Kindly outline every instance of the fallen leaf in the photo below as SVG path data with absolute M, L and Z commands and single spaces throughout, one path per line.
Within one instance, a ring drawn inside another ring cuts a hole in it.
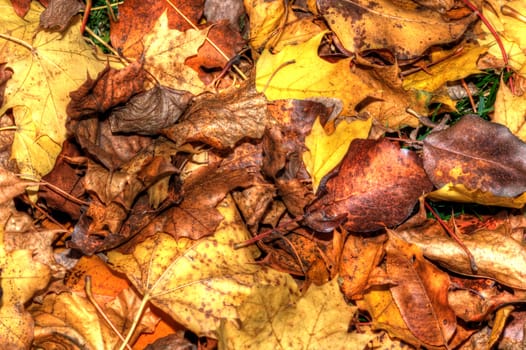
M 327 32 L 321 32 L 304 43 L 285 47 L 282 51 L 274 55 L 268 50 L 263 51 L 256 64 L 256 89 L 264 94 L 270 101 L 289 98 L 302 99 L 316 97 L 328 97 L 340 99 L 343 104 L 342 115 L 355 115 L 359 112 L 369 114 L 393 128 L 405 125 L 417 126 L 418 120 L 406 112 L 406 108 L 412 104 L 412 98 L 400 86 L 396 88 L 388 85 L 383 79 L 379 73 L 369 70 L 351 68 L 352 63 L 351 59 L 343 59 L 333 63 L 324 60 L 318 56 L 318 48 L 322 39 Z M 359 111 L 355 110 L 361 104 L 366 106 L 360 107 Z
M 371 119 L 348 122 L 344 120 L 337 125 L 336 130 L 329 136 L 321 125 L 319 119 L 316 119 L 310 134 L 306 137 L 305 144 L 309 151 L 303 153 L 303 161 L 312 178 L 313 192 L 316 193 L 319 185 L 323 177 L 324 177 L 338 165 L 348 152 L 349 146 L 354 139 L 366 139 L 369 133 L 372 123 Z
M 67 106 L 67 114 L 70 119 L 78 119 L 78 118 L 108 111 L 111 108 L 126 102 L 134 95 L 143 91 L 145 82 L 147 76 L 140 62 L 135 62 L 122 69 L 116 69 L 112 68 L 108 65 L 105 69 L 101 71 L 94 80 L 89 75 L 86 81 L 77 90 L 70 93 L 71 100 Z
M 453 311 L 449 306 L 447 296 L 450 284 L 449 276 L 424 258 L 421 248 L 411 244 L 396 236 L 396 232 L 388 230 L 389 239 L 386 246 L 386 266 L 388 275 L 394 281 L 395 285 L 390 287 L 393 298 L 408 328 L 424 345 L 441 346 L 446 346 L 456 330 L 456 317 Z M 415 313 L 416 308 L 419 312 Z
M 317 3 L 320 13 L 348 51 L 359 54 L 372 50 L 388 50 L 394 54 L 397 59 L 410 59 L 420 56 L 425 50 L 434 45 L 446 44 L 457 40 L 477 17 L 473 14 L 458 20 L 446 21 L 439 12 L 434 9 L 429 9 L 412 2 L 407 2 L 402 5 L 389 1 L 368 2 L 363 0 L 346 1 L 342 0 L 319 0 Z
M 250 84 L 246 84 L 241 88 L 228 90 L 216 96 L 206 94 L 196 99 L 183 116 L 181 122 L 163 130 L 163 134 L 179 146 L 188 142 L 199 141 L 218 149 L 226 149 L 233 148 L 240 140 L 248 138 L 257 139 L 262 137 L 268 122 L 266 110 L 266 102 L 262 95 L 257 93 Z
M 460 238 L 467 248 L 471 252 L 478 267 L 477 276 L 490 278 L 510 287 L 521 289 L 526 289 L 526 278 L 525 274 L 526 256 L 523 245 L 506 234 L 506 227 L 503 225 L 494 230 L 482 229 L 469 234 L 461 235 Z M 429 222 L 423 226 L 416 229 L 399 230 L 396 234 L 406 241 L 421 248 L 425 257 L 452 271 L 467 275 L 474 275 L 465 252 L 453 239 L 446 235 L 439 223 L 435 222 Z
M 293 298 L 293 295 L 282 295 L 270 294 L 268 289 L 261 287 L 240 309 L 242 328 L 237 327 L 232 322 L 224 323 L 219 337 L 224 349 L 274 349 L 285 346 L 290 349 L 324 349 L 365 348 L 367 344 L 374 336 L 370 334 L 348 333 L 348 327 L 353 314 L 357 311 L 356 307 L 350 306 L 346 303 L 340 293 L 336 279 L 321 286 L 313 286 L 299 299 Z M 269 300 L 268 295 L 274 296 Z
M 2 38 L 3 43 L 0 55 L 0 62 L 7 62 L 7 66 L 14 71 L 5 91 L 5 103 L 0 112 L 0 116 L 12 107 L 17 129 L 12 147 L 12 157 L 16 159 L 21 173 L 39 177 L 51 171 L 66 135 L 66 107 L 69 101 L 69 92 L 76 89 L 85 81 L 86 72 L 95 76 L 104 66 L 104 62 L 97 59 L 92 48 L 86 44 L 80 32 L 80 22 L 76 21 L 65 33 L 54 33 L 38 30 L 40 12 L 44 9 L 34 1 L 24 20 L 17 17 L 8 1 L 2 0 L 0 4 L 0 11 L 5 18 L 0 24 L 0 32 L 22 41 L 24 45 Z
M 188 92 L 175 90 L 160 86 L 154 86 L 153 88 L 143 93 L 138 94 L 129 99 L 124 106 L 113 109 L 109 118 L 111 129 L 113 133 L 136 133 L 142 135 L 158 135 L 162 129 L 175 124 L 186 108 L 192 97 Z
M 84 4 L 77 0 L 51 0 L 48 7 L 43 11 L 40 17 L 40 23 L 41 27 L 49 30 L 63 32 L 77 13 L 85 8 Z
M 517 138 L 505 127 L 498 124 L 487 122 L 475 115 L 466 115 L 453 126 L 445 130 L 430 134 L 424 140 L 424 148 L 423 155 L 425 171 L 435 186 L 439 188 L 450 183 L 464 185 L 467 189 L 488 192 L 499 197 L 514 197 L 526 192 L 526 144 Z
M 208 34 L 208 29 L 199 30 L 189 29 L 184 32 L 168 28 L 168 16 L 163 13 L 151 31 L 144 36 L 143 40 L 145 49 L 144 54 L 144 69 L 156 78 L 159 84 L 173 89 L 184 90 L 196 95 L 200 94 L 206 90 L 205 84 L 201 81 L 197 72 L 191 68 L 185 65 L 186 59 L 197 54 L 198 50 L 205 41 Z
M 110 32 L 111 45 L 129 59 L 139 59 L 144 51 L 145 47 L 143 39 L 145 35 L 153 30 L 160 16 L 165 12 L 167 13 L 168 23 L 169 28 L 181 31 L 185 31 L 191 28 L 191 25 L 175 11 L 169 3 L 164 1 L 159 2 L 155 1 L 129 0 L 124 3 L 119 5 L 119 21 L 111 23 Z M 192 23 L 197 24 L 203 13 L 203 0 L 189 1 L 171 0 L 171 3 L 179 9 Z
M 284 3 L 277 1 L 271 1 L 259 0 L 253 1 L 245 0 L 244 3 L 247 14 L 250 21 L 250 45 L 256 50 L 260 49 L 269 39 L 274 31 L 279 27 L 280 23 L 284 21 L 285 12 L 286 12 Z
M 501 124 L 505 126 L 516 136 L 524 142 L 526 142 L 526 94 L 520 96 L 514 95 L 508 86 L 503 81 L 502 80 L 497 93 L 495 104 L 495 110 L 492 119 L 493 122 Z
M 432 186 L 420 165 L 420 160 L 416 154 L 406 149 L 400 149 L 397 145 L 386 140 L 379 141 L 355 139 L 351 145 L 335 176 L 329 178 L 326 182 L 326 192 L 306 210 L 305 223 L 316 231 L 327 232 L 342 224 L 350 231 L 359 232 L 373 231 L 398 225 L 410 215 L 419 197 L 430 190 Z

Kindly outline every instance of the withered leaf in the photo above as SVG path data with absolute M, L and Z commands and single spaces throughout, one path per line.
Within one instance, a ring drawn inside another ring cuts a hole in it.
M 190 93 L 161 86 L 156 86 L 145 92 L 133 96 L 124 106 L 115 108 L 112 112 L 109 117 L 112 132 L 135 133 L 142 135 L 154 135 L 159 134 L 160 130 L 175 124 L 186 108 L 192 97 Z
M 493 279 L 507 286 L 526 290 L 526 252 L 523 244 L 515 240 L 506 233 L 506 228 L 503 224 L 498 229 L 492 230 L 484 229 L 478 230 L 470 234 L 461 235 L 461 240 L 472 254 L 478 268 L 477 275 Z M 454 272 L 469 275 L 473 274 L 468 257 L 463 249 L 451 238 L 445 232 L 439 223 L 431 221 L 420 227 L 400 231 L 396 233 L 405 240 L 420 247 L 427 258 Z
M 70 22 L 73 16 L 77 14 L 81 10 L 85 8 L 85 5 L 81 2 L 77 0 L 50 0 L 48 7 L 40 14 L 40 26 L 46 29 L 60 32 L 64 31 Z
M 420 164 L 417 154 L 407 149 L 401 149 L 398 145 L 386 140 L 379 141 L 355 139 L 352 143 L 346 156 L 342 162 L 336 175 L 326 181 L 326 192 L 306 210 L 305 223 L 316 231 L 327 232 L 342 224 L 350 231 L 361 232 L 367 232 L 398 225 L 409 216 L 420 196 L 431 190 L 432 185 Z
M 488 122 L 475 115 L 466 115 L 457 123 L 448 129 L 428 135 L 424 140 L 424 167 L 429 177 L 435 186 L 439 188 L 449 183 L 464 185 L 467 189 L 479 189 L 485 192 L 489 192 L 497 196 L 514 197 L 526 192 L 526 144 L 511 133 L 509 129 L 499 124 Z
M 11 2 L 16 13 L 19 17 L 24 18 L 25 16 L 28 12 L 30 8 L 31 0 L 12 0 Z
M 126 135 L 112 134 L 108 119 L 100 121 L 96 118 L 90 118 L 79 120 L 70 120 L 67 126 L 70 134 L 74 135 L 75 139 L 83 151 L 102 164 L 108 169 L 115 170 L 132 159 L 136 154 L 145 149 L 153 143 L 152 138 L 138 135 Z
M 413 334 L 425 344 L 435 346 L 445 346 L 453 335 L 456 328 L 456 317 L 448 302 L 448 292 L 450 284 L 449 276 L 425 259 L 420 248 L 404 241 L 389 230 L 389 238 L 386 248 L 387 255 L 386 264 L 388 274 L 397 284 L 389 288 L 406 324 Z
M 71 100 L 67 107 L 67 113 L 69 118 L 78 118 L 100 112 L 104 112 L 117 105 L 126 102 L 132 96 L 143 91 L 146 77 L 146 73 L 142 68 L 142 62 L 136 61 L 122 69 L 115 69 L 108 66 L 93 80 L 89 75 L 85 83 L 77 90 L 70 93 Z
M 191 105 L 182 118 L 181 122 L 163 130 L 163 134 L 179 145 L 189 142 L 199 141 L 218 149 L 229 149 L 242 139 L 247 138 L 258 139 L 262 137 L 267 123 L 266 101 L 262 94 L 257 93 L 252 84 L 247 83 L 241 88 L 232 89 L 218 95 L 205 94 L 200 97 Z

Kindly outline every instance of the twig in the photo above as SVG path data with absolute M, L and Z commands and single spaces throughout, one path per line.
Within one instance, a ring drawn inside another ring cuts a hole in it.
M 93 305 L 99 313 L 101 316 L 109 326 L 115 333 L 123 343 L 124 344 L 126 344 L 126 348 L 130 350 L 132 349 L 130 345 L 126 342 L 124 337 L 117 329 L 102 309 L 98 304 L 98 303 L 95 299 L 92 293 L 91 286 L 91 276 L 87 275 L 85 277 L 85 292 L 89 300 Z
M 462 85 L 466 92 L 467 96 L 469 100 L 474 113 L 476 114 L 477 112 L 477 107 L 475 103 L 470 89 L 468 85 L 464 79 L 461 79 L 460 81 Z
M 451 230 L 451 228 L 445 223 L 428 203 L 424 200 L 425 207 L 430 210 L 431 213 L 442 226 L 453 240 L 463 249 L 467 256 L 469 260 L 471 269 L 473 273 L 476 273 L 478 270 L 474 257 L 470 251 L 465 244 L 464 244 L 455 231 Z

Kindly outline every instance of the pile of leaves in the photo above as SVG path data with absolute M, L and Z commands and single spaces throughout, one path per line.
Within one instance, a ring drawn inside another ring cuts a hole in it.
M 72 0 L 28 1 L 0 0 L 0 348 L 147 349 L 317 349 L 412 348 L 441 349 L 520 348 L 525 341 L 526 251 L 524 246 L 526 189 L 526 4 L 519 0 L 374 1 L 352 0 L 283 1 L 277 0 L 126 1 L 118 6 L 118 19 L 111 5 L 110 43 L 104 53 L 81 33 L 86 30 L 94 41 L 101 39 L 86 25 L 91 5 Z M 502 77 L 494 85 L 495 103 L 488 107 L 486 92 L 471 87 L 470 79 L 490 74 Z M 471 101 L 469 113 L 457 109 L 458 97 Z

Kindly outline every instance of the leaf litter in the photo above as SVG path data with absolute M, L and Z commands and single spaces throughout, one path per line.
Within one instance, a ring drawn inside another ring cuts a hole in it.
M 113 55 L 103 55 L 80 35 L 79 3 L 52 2 L 46 11 L 40 3 L 2 0 L 0 34 L 0 234 L 0 343 L 2 348 L 50 348 L 67 346 L 100 349 L 186 346 L 185 331 L 201 337 L 195 345 L 229 349 L 410 347 L 436 349 L 500 348 L 524 343 L 522 303 L 525 289 L 524 208 L 526 195 L 524 125 L 524 8 L 520 2 L 492 3 L 409 1 L 398 7 L 389 2 L 319 1 L 293 5 L 279 1 L 228 2 L 224 9 L 216 2 L 149 2 L 129 0 L 119 5 L 120 21 L 110 23 Z M 447 94 L 449 86 L 469 86 L 464 80 L 489 68 L 495 72 L 513 71 L 500 82 L 491 121 L 474 114 L 459 116 L 450 125 L 436 124 L 436 117 L 456 113 L 455 99 Z M 489 215 L 453 215 L 446 221 L 427 217 L 423 204 L 462 202 L 481 205 Z

